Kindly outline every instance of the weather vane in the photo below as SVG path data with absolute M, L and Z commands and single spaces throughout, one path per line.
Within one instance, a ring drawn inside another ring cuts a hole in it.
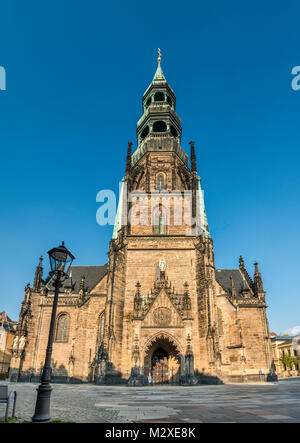
M 161 50 L 162 49 L 158 48 L 158 54 L 159 56 L 157 60 L 158 60 L 158 63 L 162 62 L 161 61 Z

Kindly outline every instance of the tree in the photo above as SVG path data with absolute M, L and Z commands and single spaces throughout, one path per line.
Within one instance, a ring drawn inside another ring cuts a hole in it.
M 289 355 L 283 354 L 282 355 L 280 358 L 280 361 L 283 363 L 284 367 L 285 367 L 291 370 L 292 368 L 293 370 L 293 366 L 297 367 L 298 362 L 297 358 Z

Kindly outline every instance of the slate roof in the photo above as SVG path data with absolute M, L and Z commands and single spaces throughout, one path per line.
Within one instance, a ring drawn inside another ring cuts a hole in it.
M 294 336 L 271 336 L 271 340 L 274 341 L 278 340 L 283 341 L 281 340 L 288 341 L 292 341 L 294 338 Z
M 68 288 L 72 287 L 72 290 L 75 294 L 79 292 L 81 279 L 83 275 L 85 278 L 85 287 L 87 292 L 93 289 L 100 280 L 106 275 L 107 271 L 107 264 L 100 266 L 71 266 L 69 273 L 70 277 L 63 282 L 63 288 Z M 46 286 L 50 291 L 54 290 L 51 279 L 48 278 L 45 282 Z
M 163 73 L 160 62 L 158 62 L 158 65 L 152 81 L 144 93 L 143 96 L 145 96 L 152 85 L 158 85 L 158 86 L 164 83 L 168 85 L 170 89 L 173 93 L 175 95 L 173 90 L 167 81 Z
M 85 287 L 87 291 L 92 290 L 101 279 L 106 275 L 107 271 L 107 264 L 101 266 L 71 266 L 69 274 L 70 278 L 64 281 L 63 287 L 68 287 L 72 286 L 73 292 L 78 293 L 82 276 L 86 277 L 85 278 Z
M 250 289 L 245 278 L 242 273 L 239 269 L 231 269 L 227 270 L 221 269 L 217 269 L 215 273 L 216 279 L 217 281 L 223 288 L 227 293 L 231 294 L 231 280 L 230 278 L 232 275 L 233 281 L 238 295 L 243 290 L 248 290 Z

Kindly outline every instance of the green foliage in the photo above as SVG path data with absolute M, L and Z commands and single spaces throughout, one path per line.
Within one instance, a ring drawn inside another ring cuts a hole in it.
M 18 417 L 9 417 L 6 422 L 4 419 L 0 419 L 0 423 L 15 423 L 19 420 Z
M 298 364 L 298 362 L 297 358 L 289 355 L 284 354 L 280 357 L 280 361 L 288 368 L 291 369 Z
M 66 421 L 57 419 L 53 419 L 52 421 L 51 419 L 51 423 L 74 423 L 76 422 L 70 421 Z

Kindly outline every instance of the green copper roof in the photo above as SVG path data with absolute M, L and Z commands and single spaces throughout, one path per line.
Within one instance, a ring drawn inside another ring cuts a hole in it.
M 158 62 L 158 65 L 152 81 L 146 90 L 144 94 L 145 95 L 152 85 L 159 85 L 163 83 L 168 84 L 169 87 L 173 93 L 175 95 L 173 90 L 167 81 L 162 70 L 160 62 Z
M 167 81 L 166 80 L 164 76 L 163 71 L 162 71 L 160 62 L 159 61 L 158 66 L 153 79 L 152 82 L 159 81 L 159 82 L 163 81 Z

